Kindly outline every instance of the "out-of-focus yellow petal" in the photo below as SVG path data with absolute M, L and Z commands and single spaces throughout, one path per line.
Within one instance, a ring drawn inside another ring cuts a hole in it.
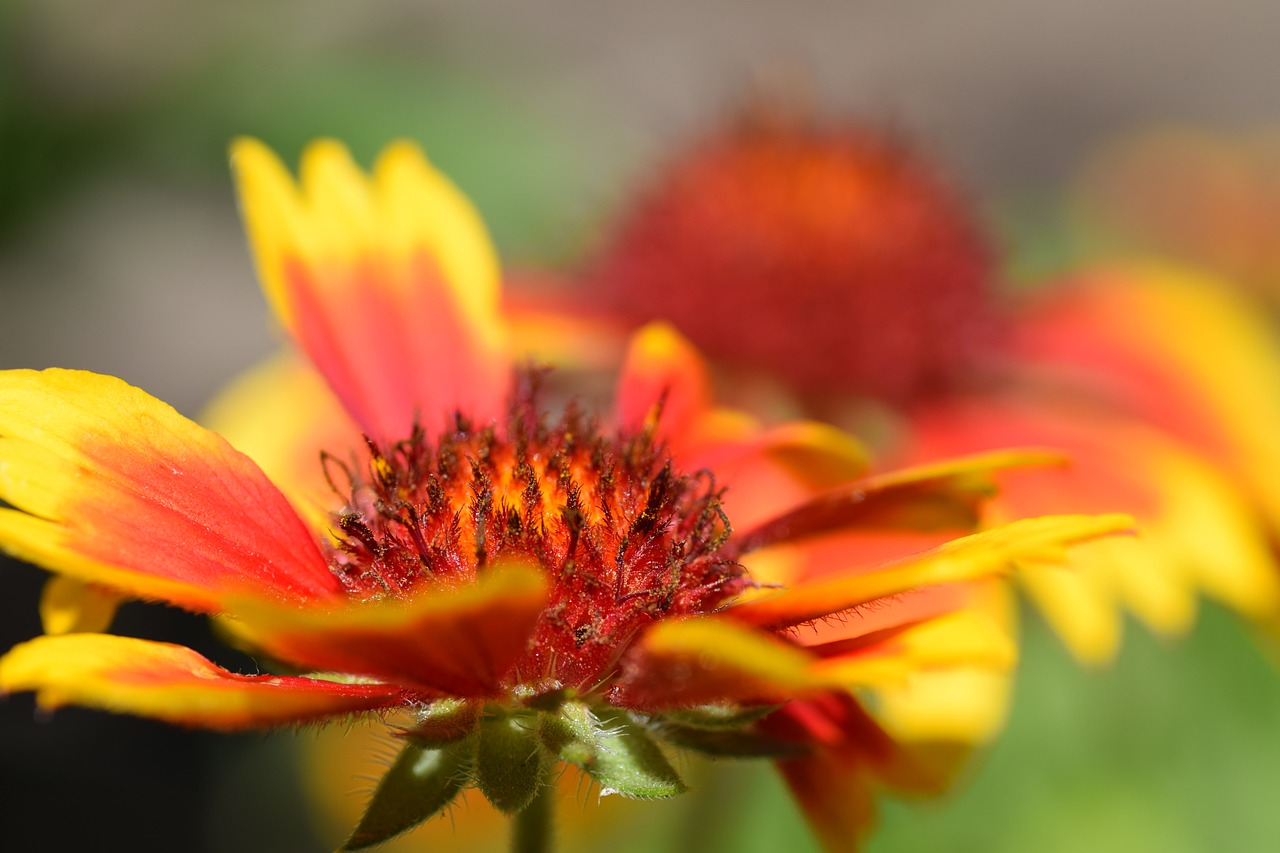
M 0 659 L 0 692 L 35 691 L 40 707 L 53 708 L 74 704 L 149 717 L 177 724 L 231 730 L 304 722 L 400 704 L 405 694 L 401 687 L 383 684 L 342 684 L 310 678 L 238 675 L 220 668 L 186 647 L 110 635 L 72 634 L 54 637 L 47 635 L 17 646 Z
M 816 658 L 802 650 L 764 633 L 721 619 L 707 618 L 661 622 L 653 626 L 629 652 L 622 679 L 626 702 L 643 707 L 684 707 L 730 701 L 782 701 L 796 696 L 842 688 L 843 681 L 814 673 Z
M 407 437 L 417 421 L 434 433 L 457 409 L 482 422 L 501 413 L 510 380 L 506 330 L 499 311 L 499 266 L 485 229 L 471 203 L 409 143 L 399 142 L 386 148 L 369 176 L 355 165 L 345 147 L 332 140 L 318 140 L 304 151 L 297 185 L 273 153 L 255 140 L 238 140 L 232 150 L 245 221 L 264 287 L 279 318 L 365 431 L 387 442 Z
M 1023 520 L 949 542 L 925 554 L 893 564 L 817 581 L 739 604 L 727 611 L 732 617 L 752 624 L 779 629 L 823 618 L 916 587 L 975 579 L 1007 571 L 1025 561 L 1058 562 L 1066 558 L 1069 546 L 1105 535 L 1132 530 L 1133 520 L 1127 516 L 1115 514 L 1100 516 L 1049 516 Z
M 1002 729 L 1007 718 L 1011 696 L 1011 678 L 1009 672 L 980 666 L 959 666 L 917 673 L 895 684 L 883 684 L 876 690 L 877 716 L 893 737 L 908 742 L 943 742 L 981 744 L 988 741 Z
M 675 707 L 730 701 L 774 701 L 836 690 L 906 683 L 916 672 L 972 664 L 1006 671 L 1017 657 L 1013 640 L 980 614 L 961 611 L 931 619 L 872 641 L 849 652 L 821 658 L 811 653 L 830 654 L 830 650 L 819 647 L 810 651 L 724 619 L 697 619 L 660 623 L 649 630 L 630 653 L 622 678 L 627 701 L 646 707 Z
M 1007 451 L 983 454 L 846 481 L 739 533 L 729 551 L 734 557 L 772 545 L 797 542 L 826 534 L 864 530 L 873 532 L 903 530 L 973 530 L 979 526 L 981 503 L 995 493 L 994 473 L 1004 468 L 1063 461 L 1059 454 Z M 858 558 L 857 550 L 851 547 L 849 565 Z
M 1054 370 L 1053 378 L 1074 380 L 1084 389 L 1106 396 L 1226 466 L 1258 498 L 1273 526 L 1280 526 L 1280 482 L 1270 473 L 1280 468 L 1280 396 L 1280 338 L 1270 322 L 1227 283 L 1201 273 L 1160 262 L 1117 264 L 1091 273 L 1052 293 L 1024 322 L 1018 345 L 1035 371 Z
M 473 327 L 491 347 L 501 346 L 504 333 L 498 322 L 500 268 L 488 231 L 473 204 L 456 186 L 430 164 L 416 144 L 401 140 L 386 147 L 375 164 L 373 176 L 374 187 L 384 220 L 378 224 L 388 229 L 376 238 L 385 242 L 392 252 L 410 256 L 426 247 L 442 270 L 455 298 Z
M 1011 469 L 997 475 L 1000 491 L 987 505 L 986 521 L 999 523 L 1055 511 L 1086 512 L 1130 511 L 1136 518 L 1139 536 L 1109 538 L 1079 545 L 1065 564 L 1025 563 L 1017 578 L 1071 650 L 1081 661 L 1102 662 L 1113 658 L 1122 636 L 1122 609 L 1130 610 L 1157 632 L 1177 635 L 1194 622 L 1197 594 L 1207 594 L 1256 619 L 1280 609 L 1280 577 L 1256 511 L 1218 468 L 1184 444 L 1130 416 L 1051 395 L 1032 397 L 988 397 L 940 408 L 916 421 L 917 458 L 946 458 L 955 454 L 1022 442 L 1059 447 L 1071 457 L 1069 466 L 1026 471 Z
M 108 629 L 122 598 L 109 590 L 65 576 L 56 575 L 49 578 L 43 589 L 39 608 L 42 624 L 46 633 L 52 635 L 72 633 L 98 633 Z
M 218 436 L 183 418 L 171 408 L 118 379 L 77 371 L 37 371 L 0 371 L 0 497 L 14 508 L 0 510 L 0 548 L 19 558 L 133 596 L 162 599 L 196 610 L 218 610 L 228 596 L 311 603 L 338 596 L 340 584 L 327 567 L 311 532 L 261 471 Z
M 295 356 L 282 354 L 248 371 L 221 392 L 200 417 L 200 421 L 258 464 L 271 480 L 289 496 L 295 507 L 319 529 L 328 521 L 328 512 L 340 508 L 345 498 L 334 493 L 326 481 L 320 456 L 323 450 L 346 462 L 346 454 L 364 446 L 361 433 L 318 374 Z
M 542 570 L 517 564 L 488 567 L 477 584 L 427 589 L 409 600 L 391 599 L 353 603 L 336 609 L 305 609 L 248 601 L 228 607 L 238 621 L 227 625 L 237 638 L 277 658 L 306 668 L 370 676 L 456 696 L 490 696 L 498 693 L 505 675 L 525 651 L 536 621 L 545 605 L 548 585 Z

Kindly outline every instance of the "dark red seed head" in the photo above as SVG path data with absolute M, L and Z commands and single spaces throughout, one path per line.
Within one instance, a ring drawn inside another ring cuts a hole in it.
M 596 288 L 609 308 L 638 323 L 666 317 L 710 355 L 735 366 L 767 370 L 807 392 L 852 391 L 899 403 L 948 385 L 983 350 L 995 327 L 989 296 L 992 261 L 973 214 L 921 158 L 887 136 L 854 126 L 820 126 L 792 119 L 743 121 L 705 139 L 674 161 L 624 214 L 595 269 Z
M 330 565 L 355 597 L 408 596 L 425 584 L 469 583 L 489 565 L 512 558 L 539 564 L 553 582 L 548 604 L 537 625 L 527 653 L 512 677 L 515 684 L 587 688 L 606 677 L 638 631 L 656 619 L 713 611 L 748 583 L 742 567 L 718 553 L 731 531 L 711 475 L 679 472 L 650 432 L 607 434 L 572 408 L 554 424 L 538 411 L 533 378 L 526 375 L 503 423 L 479 427 L 459 418 L 454 429 L 432 439 L 420 431 L 390 448 L 370 444 L 367 460 L 348 464 L 328 459 L 330 477 L 348 503 L 334 518 L 341 538 L 330 550 Z

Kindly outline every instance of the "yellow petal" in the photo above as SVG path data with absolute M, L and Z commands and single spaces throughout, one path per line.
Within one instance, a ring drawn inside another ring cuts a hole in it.
M 186 647 L 111 635 L 71 634 L 41 637 L 15 647 L 0 660 L 0 692 L 36 691 L 39 706 L 50 709 L 72 704 L 149 717 L 183 725 L 229 730 L 303 722 L 394 705 L 404 701 L 404 690 L 391 684 L 344 684 L 299 677 L 237 675 L 220 668 Z
M 238 140 L 232 150 L 245 221 L 264 288 L 279 318 L 365 432 L 383 441 L 400 441 L 419 423 L 434 432 L 457 410 L 481 422 L 500 414 L 510 382 L 507 333 L 499 311 L 499 266 L 483 225 L 467 199 L 409 143 L 394 143 L 383 152 L 371 176 L 358 169 L 345 147 L 332 140 L 317 141 L 304 150 L 298 186 L 271 151 L 254 140 Z
M 120 596 L 97 585 L 87 584 L 69 577 L 56 575 L 48 579 L 43 589 L 40 604 L 40 616 L 45 633 L 53 635 L 72 633 L 96 633 L 105 631 L 109 628 L 121 600 Z
M 1096 516 L 1050 516 L 1024 520 L 949 542 L 927 553 L 895 563 L 810 583 L 740 604 L 727 611 L 732 617 L 749 623 L 774 628 L 783 628 L 808 622 L 917 587 L 968 580 L 1008 571 L 1024 561 L 1059 562 L 1066 558 L 1068 546 L 1102 536 L 1133 529 L 1133 519 L 1123 515 Z
M 169 601 L 196 610 L 217 610 L 227 595 L 306 602 L 338 596 L 339 584 L 327 566 L 310 531 L 261 471 L 218 436 L 183 418 L 170 407 L 117 379 L 79 371 L 0 371 L 0 498 L 14 507 L 0 509 L 0 548 L 19 558 L 126 594 Z
M 764 633 L 717 617 L 658 622 L 631 649 L 621 678 L 626 702 L 642 707 L 684 707 L 730 701 L 783 701 L 790 697 L 839 689 L 844 682 L 813 672 L 817 658 L 801 649 Z

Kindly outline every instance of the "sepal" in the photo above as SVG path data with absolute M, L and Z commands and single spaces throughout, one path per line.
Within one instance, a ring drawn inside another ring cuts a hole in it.
M 479 719 L 480 707 L 478 703 L 454 698 L 436 700 L 419 714 L 413 726 L 397 734 L 424 749 L 434 749 L 446 746 L 472 734 L 475 730 Z
M 685 792 L 687 788 L 647 729 L 624 712 L 612 709 L 593 710 L 581 702 L 565 702 L 558 714 L 542 714 L 538 734 L 545 748 L 565 761 L 579 767 L 601 786 L 601 795 L 616 794 L 631 798 L 648 799 L 668 798 Z
M 493 806 L 505 814 L 512 815 L 519 813 L 529 806 L 543 783 L 544 769 L 544 753 L 535 730 L 537 726 L 536 718 L 526 715 L 497 715 L 483 718 L 480 724 L 480 736 L 476 759 L 476 780 L 481 791 Z
M 466 738 L 439 748 L 426 748 L 412 742 L 405 746 L 391 767 L 379 782 L 361 820 L 341 850 L 350 851 L 365 849 L 386 841 L 416 826 L 444 810 L 470 781 L 476 753 L 476 738 Z

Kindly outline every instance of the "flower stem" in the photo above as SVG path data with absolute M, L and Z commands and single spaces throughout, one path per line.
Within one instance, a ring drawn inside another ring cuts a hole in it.
M 552 849 L 552 817 L 553 810 L 552 801 L 555 787 L 550 780 L 544 778 L 538 792 L 531 803 L 523 810 L 515 815 L 512 822 L 512 853 L 549 853 Z

